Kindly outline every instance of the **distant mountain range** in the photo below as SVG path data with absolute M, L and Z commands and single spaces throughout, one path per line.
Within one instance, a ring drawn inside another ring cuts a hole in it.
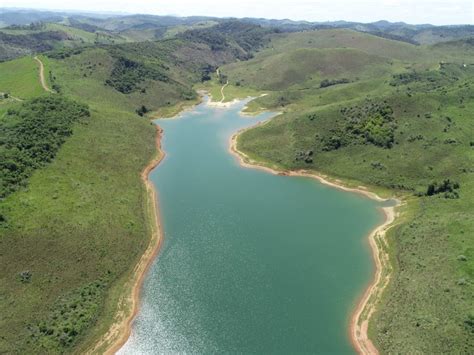
M 8 60 L 22 55 L 55 49 L 62 46 L 67 47 L 75 47 L 91 44 L 111 44 L 127 42 L 137 42 L 169 38 L 188 30 L 210 27 L 222 23 L 230 21 L 238 21 L 255 25 L 281 32 L 293 32 L 322 29 L 332 29 L 336 28 L 349 29 L 370 34 L 389 39 L 406 42 L 416 45 L 427 45 L 464 39 L 474 38 L 474 25 L 435 26 L 430 24 L 422 24 L 414 25 L 401 22 L 391 22 L 383 20 L 370 23 L 364 23 L 343 21 L 317 22 L 255 18 L 222 18 L 199 16 L 184 17 L 170 16 L 161 16 L 137 14 L 132 15 L 112 13 L 62 12 L 19 9 L 0 8 L 0 60 Z

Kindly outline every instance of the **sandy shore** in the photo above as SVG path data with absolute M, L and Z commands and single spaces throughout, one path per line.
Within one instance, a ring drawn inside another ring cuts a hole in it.
M 378 301 L 382 294 L 390 279 L 391 271 L 391 267 L 388 253 L 386 252 L 387 242 L 385 237 L 388 230 L 392 226 L 397 214 L 394 207 L 383 207 L 385 218 L 383 224 L 374 229 L 369 236 L 369 241 L 372 251 L 374 261 L 376 267 L 374 277 L 359 302 L 355 310 L 352 315 L 350 325 L 350 333 L 351 341 L 356 350 L 361 354 L 378 354 L 378 350 L 368 336 L 368 329 L 369 321 L 376 308 Z
M 352 344 L 358 353 L 363 354 L 378 354 L 378 350 L 368 336 L 368 325 L 370 318 L 376 309 L 376 305 L 389 281 L 391 267 L 389 261 L 389 257 L 386 251 L 387 242 L 385 237 L 388 229 L 393 226 L 393 222 L 398 214 L 395 210 L 396 207 L 382 207 L 385 217 L 384 222 L 373 230 L 368 237 L 371 248 L 375 266 L 375 271 L 374 276 L 363 295 L 351 317 L 349 330 Z M 325 176 L 304 170 L 290 171 L 284 171 L 275 169 L 262 165 L 237 149 L 237 141 L 238 137 L 242 132 L 255 126 L 241 130 L 236 133 L 230 138 L 229 147 L 230 153 L 237 157 L 241 166 L 248 168 L 260 169 L 273 174 L 289 176 L 299 176 L 310 177 L 316 179 L 322 183 L 341 190 L 358 193 L 378 201 L 387 201 L 375 193 L 367 190 L 363 185 L 356 188 L 344 186 L 342 181 L 336 179 L 331 181 Z M 264 124 L 267 122 L 261 122 L 256 125 Z
M 113 323 L 106 334 L 98 340 L 94 348 L 87 352 L 89 354 L 97 353 L 106 354 L 115 354 L 127 341 L 131 333 L 132 323 L 139 310 L 140 294 L 144 278 L 159 250 L 163 239 L 158 204 L 157 193 L 153 183 L 149 179 L 149 175 L 154 168 L 162 161 L 165 155 L 161 149 L 161 143 L 162 129 L 156 126 L 157 131 L 156 136 L 156 143 L 157 155 L 144 169 L 141 174 L 141 178 L 146 188 L 146 192 L 147 199 L 146 204 L 151 225 L 152 235 L 148 246 L 134 270 L 132 278 L 125 288 L 127 292 L 120 300 L 117 314 Z
M 226 108 L 230 107 L 235 104 L 236 104 L 241 101 L 237 99 L 227 102 L 216 101 L 212 101 L 212 99 L 209 95 L 210 98 L 208 102 L 207 101 L 207 105 L 211 107 L 222 108 Z

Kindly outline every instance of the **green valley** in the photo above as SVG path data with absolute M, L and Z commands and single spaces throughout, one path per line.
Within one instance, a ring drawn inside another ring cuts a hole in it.
M 150 120 L 170 117 L 201 102 L 204 90 L 223 105 L 251 96 L 243 112 L 251 116 L 267 111 L 280 113 L 262 124 L 241 131 L 235 147 L 253 163 L 285 173 L 297 171 L 324 175 L 328 180 L 353 188 L 365 187 L 381 196 L 401 200 L 397 217 L 378 252 L 389 254 L 388 285 L 359 321 L 368 320 L 368 337 L 380 353 L 472 353 L 474 349 L 474 128 L 474 26 L 411 25 L 379 21 L 370 24 L 347 22 L 310 23 L 305 21 L 221 18 L 202 16 L 103 15 L 4 10 L 0 14 L 0 276 L 0 353 L 103 353 L 106 348 L 94 349 L 120 317 L 137 312 L 127 300 L 132 290 L 130 281 L 154 231 L 148 191 L 140 176 L 151 160 L 163 153 L 156 148 L 156 127 Z M 40 82 L 40 69 L 34 55 L 44 64 L 44 77 L 52 92 L 45 91 Z M 121 334 L 105 343 L 112 346 Z

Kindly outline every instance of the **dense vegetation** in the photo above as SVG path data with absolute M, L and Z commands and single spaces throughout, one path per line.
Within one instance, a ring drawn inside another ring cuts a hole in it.
M 19 56 L 36 52 L 45 52 L 53 49 L 55 44 L 60 41 L 67 40 L 67 34 L 57 31 L 46 31 L 28 34 L 14 34 L 16 35 L 5 33 L 0 31 L 0 50 L 0 61 L 3 61 L 15 58 Z
M 86 106 L 64 98 L 60 96 L 48 96 L 31 100 L 23 104 L 17 109 L 9 109 L 6 115 L 0 121 L 0 198 L 3 198 L 25 184 L 28 177 L 37 169 L 50 162 L 54 157 L 66 138 L 72 134 L 73 123 L 90 115 Z
M 31 342 L 42 351 L 51 352 L 55 352 L 59 349 L 68 349 L 76 342 L 78 337 L 89 327 L 96 321 L 99 307 L 103 297 L 103 293 L 107 285 L 104 280 L 99 280 L 86 285 L 63 296 L 57 300 L 46 319 L 34 324 L 28 326 L 30 333 Z
M 123 93 L 127 94 L 139 89 L 138 84 L 149 79 L 166 82 L 170 79 L 164 73 L 153 68 L 150 68 L 141 63 L 122 57 L 116 59 L 110 78 L 106 80 L 106 84 L 111 86 Z
M 178 35 L 179 37 L 193 42 L 204 43 L 210 46 L 213 51 L 231 50 L 237 59 L 245 60 L 252 57 L 252 52 L 263 46 L 268 40 L 267 35 L 273 32 L 271 29 L 265 28 L 258 25 L 254 25 L 239 21 L 228 21 L 209 28 L 189 30 Z
M 391 148 L 394 143 L 394 132 L 397 127 L 393 117 L 393 109 L 388 105 L 367 101 L 360 106 L 346 107 L 342 107 L 340 111 L 342 115 L 342 119 L 335 120 L 333 124 L 333 128 L 330 128 L 327 134 L 317 136 L 322 151 L 330 151 L 339 149 L 348 145 L 365 144 L 372 144 L 379 147 L 386 148 Z M 316 114 L 309 114 L 308 119 L 312 121 L 318 118 Z

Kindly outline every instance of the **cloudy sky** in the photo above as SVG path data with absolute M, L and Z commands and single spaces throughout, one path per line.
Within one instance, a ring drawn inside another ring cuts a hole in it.
M 281 19 L 288 18 L 296 20 L 324 21 L 345 20 L 351 21 L 370 22 L 383 19 L 393 21 L 401 21 L 417 24 L 421 23 L 444 24 L 474 24 L 474 0 L 237 0 L 165 0 L 77 0 L 73 1 L 55 0 L 0 0 L 0 7 L 18 7 L 65 10 L 112 11 L 132 13 L 142 13 L 164 15 L 178 15 L 182 16 L 201 15 L 224 17 L 260 17 Z

